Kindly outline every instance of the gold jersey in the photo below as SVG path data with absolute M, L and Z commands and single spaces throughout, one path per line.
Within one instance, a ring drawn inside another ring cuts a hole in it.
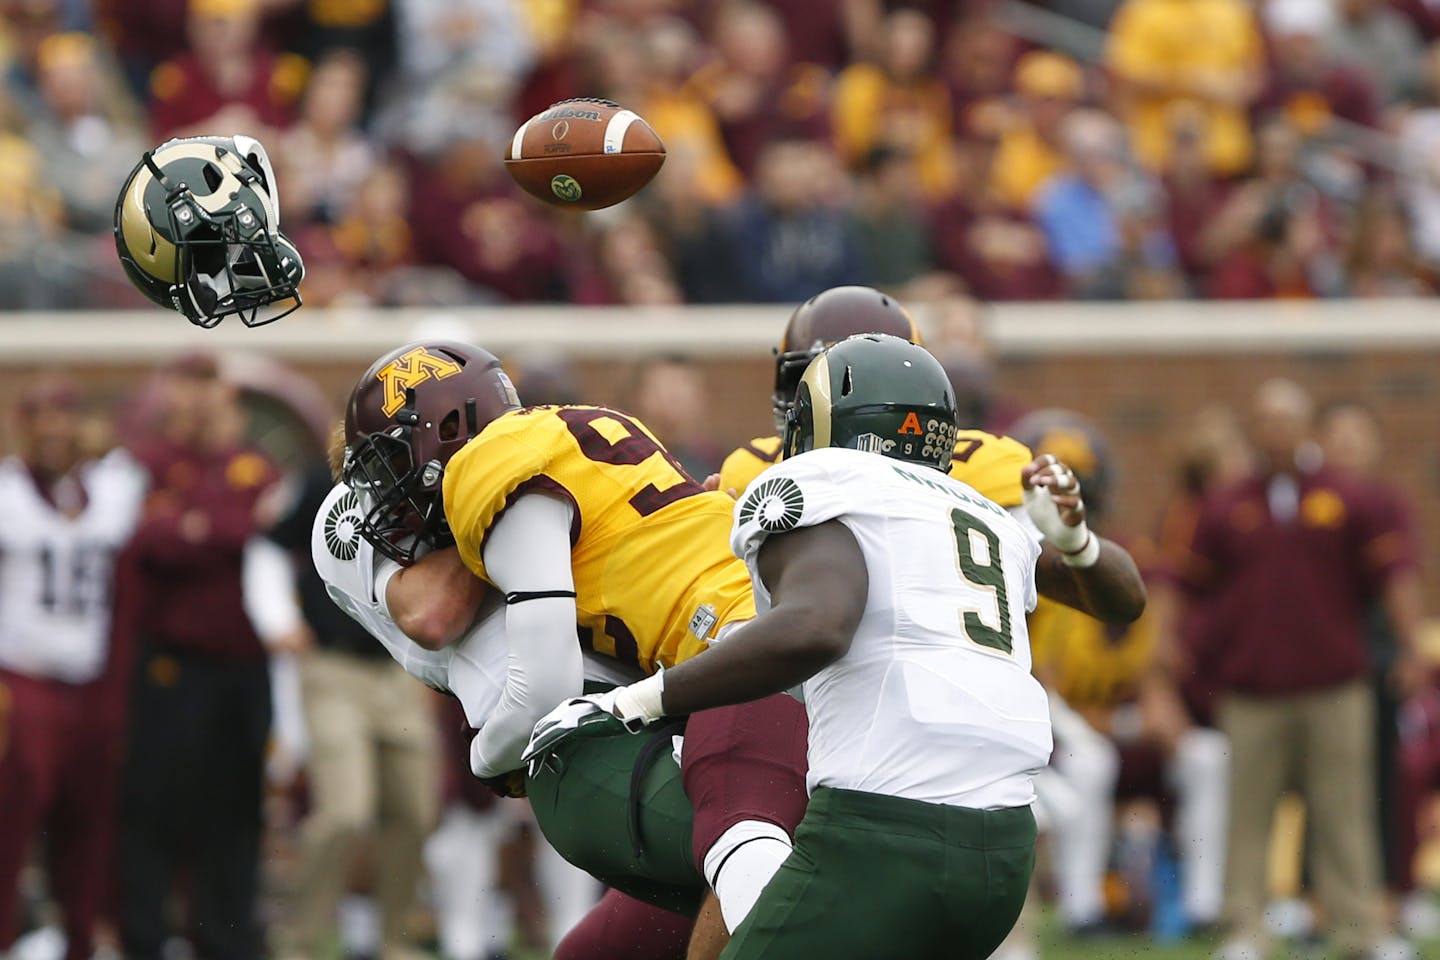
M 1082 711 L 1112 708 L 1133 698 L 1154 657 L 1155 637 L 1153 618 L 1146 614 L 1132 624 L 1118 625 L 1105 624 L 1082 612 L 1041 597 L 1028 620 L 1031 649 L 1035 673 L 1073 707 Z
M 1013 439 L 976 430 L 963 430 L 959 433 L 949 472 L 952 477 L 971 486 L 984 496 L 1007 509 L 1022 504 L 1021 469 L 1033 459 L 1028 447 Z M 776 437 L 761 437 L 739 447 L 726 458 L 721 467 L 719 490 L 734 490 L 737 497 L 763 470 L 782 459 L 782 441 Z
M 651 672 L 676 664 L 703 650 L 720 626 L 755 616 L 748 569 L 727 548 L 735 501 L 722 493 L 704 493 L 645 427 L 623 413 L 595 406 L 547 406 L 511 411 L 490 423 L 449 460 L 443 484 L 445 512 L 463 561 L 478 576 L 493 584 L 484 567 L 483 550 L 488 531 L 509 502 L 526 492 L 543 492 L 569 501 L 573 509 L 572 562 L 580 645 Z

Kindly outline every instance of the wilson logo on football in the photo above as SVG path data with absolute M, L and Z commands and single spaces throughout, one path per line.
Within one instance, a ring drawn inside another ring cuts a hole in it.
M 415 388 L 429 379 L 442 380 L 460 373 L 462 369 L 460 365 L 442 356 L 438 356 L 421 347 L 417 347 L 381 368 L 376 375 L 383 385 L 384 395 L 382 410 L 386 416 L 393 416 L 404 406 L 406 389 Z

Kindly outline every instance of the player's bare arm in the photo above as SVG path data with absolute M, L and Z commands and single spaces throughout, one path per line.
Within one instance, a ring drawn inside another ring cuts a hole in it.
M 864 612 L 869 583 L 864 556 L 852 533 L 839 521 L 831 521 L 768 538 L 759 555 L 759 571 L 772 599 L 772 608 L 699 656 L 624 691 L 646 686 L 663 689 L 662 714 L 681 715 L 712 707 L 758 699 L 799 685 L 846 653 Z
M 1134 560 L 1124 548 L 1091 532 L 1085 522 L 1085 507 L 1079 481 L 1069 468 L 1049 454 L 1039 456 L 1021 470 L 1026 510 L 1046 538 L 1037 566 L 1036 582 L 1038 593 L 1109 623 L 1128 623 L 1138 619 L 1145 609 L 1146 588 Z
M 450 547 L 427 554 L 411 566 L 403 568 L 390 579 L 386 589 L 386 604 L 396 625 L 414 642 L 425 649 L 438 650 L 455 643 L 475 623 L 487 586 L 465 566 L 456 548 Z

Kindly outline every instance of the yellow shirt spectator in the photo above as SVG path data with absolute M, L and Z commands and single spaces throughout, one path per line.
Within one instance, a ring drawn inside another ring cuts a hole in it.
M 1040 187 L 1064 167 L 1064 159 L 1058 148 L 1059 124 L 1083 95 L 1083 75 L 1078 65 L 1067 57 L 1055 53 L 1038 51 L 1026 54 L 1017 63 L 1013 80 L 1020 106 L 1004 128 L 990 171 L 990 189 L 1004 205 L 1017 211 L 1027 211 Z
M 667 92 L 655 91 L 647 98 L 640 110 L 671 153 L 689 151 L 695 159 L 694 199 L 709 205 L 723 205 L 736 198 L 743 187 L 743 178 L 729 156 L 717 120 L 708 106 L 696 96 L 684 91 Z
M 867 62 L 848 67 L 838 76 L 833 107 L 833 127 L 837 143 L 847 164 L 858 166 L 873 149 L 884 144 L 913 154 L 922 188 L 929 198 L 945 198 L 956 186 L 955 158 L 951 141 L 952 112 L 949 93 L 942 81 L 933 77 L 905 84 L 894 82 L 881 68 Z
M 1128 86 L 1128 117 L 1134 150 L 1141 160 L 1155 169 L 1165 169 L 1171 149 L 1169 116 L 1173 106 L 1190 100 L 1202 108 L 1206 156 L 1213 172 L 1222 175 L 1240 174 L 1251 163 L 1253 144 L 1246 113 L 1249 102 L 1257 95 L 1264 54 L 1261 37 L 1251 7 L 1243 0 L 1126 0 L 1116 13 L 1111 26 L 1107 62 L 1116 77 Z

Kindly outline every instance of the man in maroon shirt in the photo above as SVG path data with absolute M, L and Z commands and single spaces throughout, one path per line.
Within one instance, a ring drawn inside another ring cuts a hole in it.
M 169 935 L 169 905 L 179 867 L 188 866 L 189 932 L 199 955 L 214 960 L 254 960 L 263 954 L 254 909 L 262 818 L 262 771 L 271 719 L 267 656 L 243 609 L 241 584 L 242 550 L 256 528 L 257 501 L 276 479 L 276 470 L 264 455 L 242 445 L 243 418 L 232 386 L 220 378 L 214 358 L 193 354 L 172 367 L 162 436 L 134 451 L 150 476 L 150 491 L 129 554 L 136 597 L 137 677 L 120 827 L 120 926 L 125 955 L 132 960 L 158 960 Z
M 1226 887 L 1231 938 L 1221 957 L 1263 956 L 1267 841 L 1276 802 L 1287 788 L 1297 789 L 1305 800 L 1314 843 L 1312 861 L 1316 888 L 1344 956 L 1367 956 L 1391 949 L 1380 913 L 1379 851 L 1374 818 L 1374 695 L 1370 686 L 1365 617 L 1372 603 L 1379 601 L 1400 644 L 1392 680 L 1403 690 L 1424 682 L 1414 645 L 1421 601 L 1415 545 L 1393 513 L 1366 488 L 1322 465 L 1310 436 L 1313 411 L 1310 396 L 1292 381 L 1272 380 L 1260 387 L 1253 408 L 1252 437 L 1262 465 L 1250 476 L 1209 496 L 1201 508 L 1182 581 L 1194 602 L 1215 615 L 1216 663 L 1220 682 L 1219 725 L 1231 740 L 1233 769 Z

